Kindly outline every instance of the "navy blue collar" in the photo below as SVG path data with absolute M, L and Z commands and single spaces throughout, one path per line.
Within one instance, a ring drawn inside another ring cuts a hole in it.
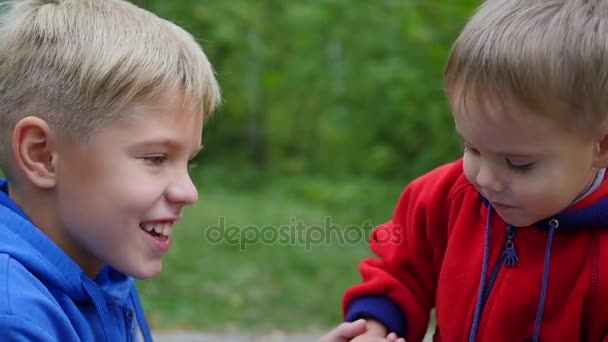
M 604 198 L 589 206 L 573 210 L 565 210 L 551 217 L 541 221 L 536 224 L 539 227 L 545 230 L 549 230 L 549 222 L 552 218 L 558 220 L 559 224 L 559 229 L 598 228 L 608 229 L 608 198 Z
M 608 229 L 608 198 L 604 198 L 588 206 L 574 210 L 565 210 L 555 215 L 542 220 L 533 225 L 539 228 L 548 231 L 550 227 L 550 221 L 554 219 L 558 220 L 559 224 L 558 230 L 562 230 L 565 229 L 570 230 L 588 228 L 601 228 Z M 487 207 L 490 202 L 480 194 L 480 197 L 484 205 Z
M 31 221 L 24 211 L 16 205 L 16 204 L 9 196 L 8 182 L 4 179 L 0 179 L 0 205 L 8 208 L 22 217 L 29 221 Z

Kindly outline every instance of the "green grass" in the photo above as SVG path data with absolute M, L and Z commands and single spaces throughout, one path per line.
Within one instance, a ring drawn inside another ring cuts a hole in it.
M 390 184 L 380 181 L 354 179 L 336 182 L 320 178 L 275 179 L 269 181 L 250 174 L 251 179 L 241 179 L 237 176 L 211 170 L 197 176 L 200 193 L 199 203 L 185 211 L 184 220 L 174 231 L 174 244 L 165 259 L 162 274 L 151 280 L 138 282 L 146 314 L 155 329 L 202 329 L 210 331 L 237 330 L 262 331 L 273 329 L 288 331 L 317 331 L 334 325 L 341 320 L 341 296 L 346 286 L 360 280 L 357 265 L 362 258 L 371 256 L 367 245 L 369 228 L 390 218 L 396 200 L 404 184 Z M 222 216 L 227 227 L 246 235 L 226 237 L 219 241 L 217 234 L 209 238 L 210 231 L 216 232 Z M 279 236 L 271 233 L 281 231 L 285 240 L 288 232 L 294 232 L 293 220 L 302 222 L 304 235 L 298 239 L 292 234 L 292 241 L 279 241 Z M 327 219 L 335 226 L 330 243 L 319 242 L 323 237 Z M 336 240 L 347 230 L 351 241 L 341 243 Z

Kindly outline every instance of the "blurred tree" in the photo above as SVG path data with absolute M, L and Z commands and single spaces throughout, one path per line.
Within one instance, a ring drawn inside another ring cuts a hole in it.
M 245 165 L 288 174 L 365 175 L 380 177 L 412 177 L 440 163 L 457 157 L 460 152 L 445 99 L 442 81 L 443 68 L 451 43 L 479 1 L 380 0 L 373 3 L 348 0 L 321 0 L 299 1 L 259 0 L 204 1 L 186 0 L 139 0 L 135 2 L 182 25 L 198 39 L 214 64 L 224 93 L 225 103 L 205 134 L 205 163 L 216 162 L 228 165 Z

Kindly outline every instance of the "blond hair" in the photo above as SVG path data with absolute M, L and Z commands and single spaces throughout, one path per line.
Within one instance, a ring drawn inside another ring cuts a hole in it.
M 128 2 L 117 0 L 21 0 L 2 3 L 0 19 L 0 165 L 5 172 L 10 159 L 12 131 L 19 120 L 28 115 L 34 115 L 44 119 L 61 134 L 70 138 L 83 139 L 104 124 L 119 117 L 138 103 L 161 97 L 169 91 L 181 88 L 186 104 L 207 118 L 221 101 L 220 91 L 211 65 L 203 51 L 190 34 L 177 26 Z
M 553 116 L 563 126 L 580 133 L 587 134 L 600 123 L 605 121 L 608 108 L 608 1 L 602 0 L 486 0 L 465 27 L 453 45 L 445 72 L 445 80 L 448 97 L 452 106 L 460 106 L 471 101 L 478 105 L 485 101 L 499 101 L 504 106 L 514 102 L 533 110 L 541 115 Z

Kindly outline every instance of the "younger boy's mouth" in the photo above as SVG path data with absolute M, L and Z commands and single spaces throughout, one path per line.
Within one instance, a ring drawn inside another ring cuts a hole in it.
M 173 228 L 173 222 L 150 222 L 148 223 L 140 223 L 140 228 L 153 237 L 161 241 L 165 241 L 170 238 Z
M 513 206 L 500 203 L 492 203 L 493 207 L 498 210 L 501 211 L 510 210 L 516 208 Z

